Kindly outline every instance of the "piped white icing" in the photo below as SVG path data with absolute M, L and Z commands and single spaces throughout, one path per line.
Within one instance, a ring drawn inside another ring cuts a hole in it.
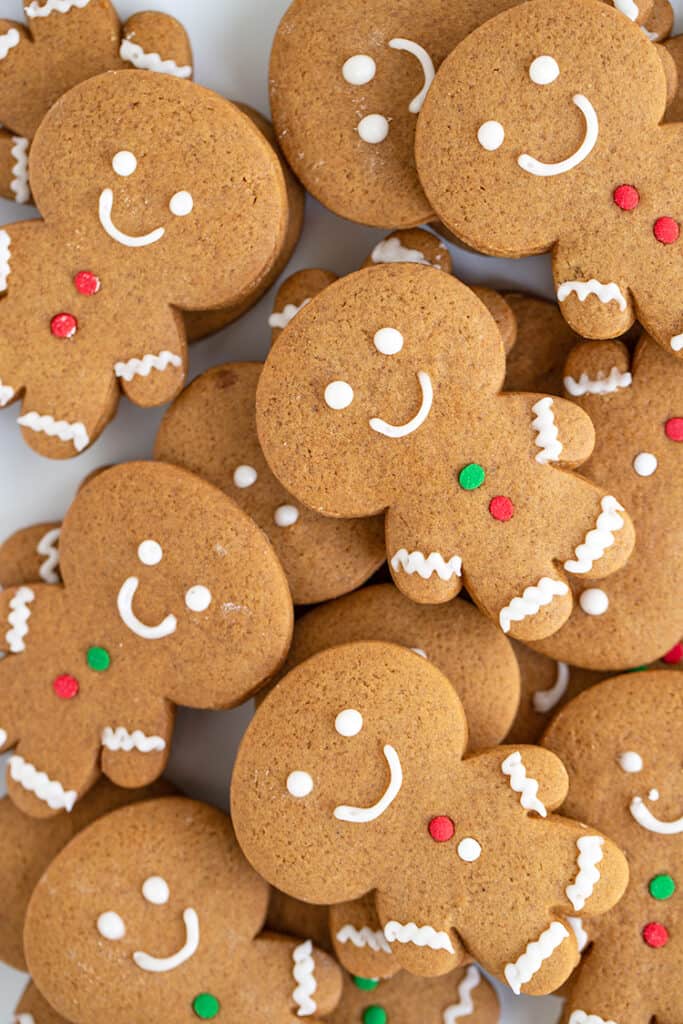
M 84 424 L 80 421 L 72 422 L 64 420 L 56 420 L 49 414 L 40 414 L 35 411 L 29 411 L 18 418 L 19 425 L 36 433 L 44 433 L 50 437 L 56 437 L 61 441 L 66 443 L 71 442 L 76 450 L 80 452 L 84 450 L 90 442 L 89 436 Z
M 670 346 L 673 351 L 676 352 L 683 350 L 683 332 L 674 336 L 670 340 Z
M 575 294 L 580 302 L 585 302 L 589 296 L 595 296 L 601 304 L 608 304 L 615 301 L 623 313 L 626 309 L 627 302 L 619 285 L 615 282 L 603 283 L 594 278 L 584 281 L 576 280 L 561 283 L 557 290 L 557 297 L 559 302 L 565 301 L 571 294 Z
M 551 603 L 554 597 L 567 595 L 569 587 L 563 582 L 554 578 L 542 577 L 537 584 L 525 588 L 521 597 L 516 597 L 499 612 L 499 622 L 503 632 L 509 633 L 512 622 L 519 622 L 528 617 L 537 614 L 541 607 L 544 607 Z
M 481 975 L 476 965 L 469 965 L 466 970 L 465 975 L 458 986 L 458 1002 L 447 1007 L 442 1013 L 443 1024 L 453 1024 L 457 1021 L 470 1016 L 474 1013 L 474 1005 L 472 997 L 472 993 L 479 985 L 481 981 Z
M 80 9 L 84 8 L 89 4 L 90 0 L 45 0 L 41 4 L 40 0 L 35 0 L 25 7 L 25 12 L 27 17 L 32 18 L 49 16 L 52 12 L 67 13 L 73 8 Z
M 585 904 L 590 898 L 601 877 L 597 865 L 602 861 L 604 840 L 598 836 L 587 835 L 581 837 L 577 840 L 578 856 L 577 860 L 578 872 L 574 880 L 566 889 L 566 894 L 574 909 L 577 913 L 583 910 Z
M 18 203 L 24 204 L 30 201 L 30 190 L 28 182 L 28 156 L 29 140 L 19 136 L 12 136 L 13 145 L 11 149 L 11 155 L 14 161 L 12 169 L 12 176 L 10 187 Z
M 568 916 L 567 921 L 571 928 L 577 941 L 578 951 L 581 952 L 586 948 L 589 942 L 589 935 L 584 927 L 582 919 L 578 917 Z
M 637 3 L 633 0 L 613 0 L 613 6 L 631 20 L 634 21 L 638 19 L 640 11 Z
M 541 449 L 536 455 L 536 461 L 542 464 L 557 461 L 562 453 L 563 446 L 559 439 L 559 433 L 553 410 L 554 401 L 552 397 L 546 396 L 533 405 L 532 410 L 536 415 L 531 424 L 532 428 L 536 433 L 535 444 Z
M 570 1016 L 568 1024 L 617 1024 L 619 1023 L 613 1020 L 608 1020 L 596 1014 L 588 1013 L 582 1010 L 574 1010 Z
M 35 1024 L 35 1019 L 31 1013 L 21 1013 L 15 1014 L 14 1019 L 15 1024 Z
M 623 771 L 629 773 L 640 773 L 643 769 L 643 758 L 637 751 L 626 751 L 619 754 L 617 758 L 617 762 Z
M 137 951 L 133 953 L 133 960 L 140 969 L 152 973 L 165 973 L 175 969 L 189 960 L 196 952 L 199 946 L 200 936 L 199 918 L 196 911 L 192 907 L 184 909 L 183 920 L 186 932 L 186 940 L 182 948 L 175 953 L 168 957 L 160 958 L 155 957 L 143 951 Z
M 409 111 L 417 115 L 421 110 L 428 91 L 435 76 L 435 70 L 433 62 L 428 52 L 420 44 L 405 38 L 393 38 L 389 43 L 390 48 L 407 52 L 413 55 L 420 63 L 424 78 L 424 83 L 420 91 L 409 103 Z
M 7 742 L 8 738 L 8 734 L 5 729 L 0 728 L 0 748 L 4 747 Z
M 116 242 L 130 248 L 139 248 L 151 245 L 159 241 L 165 235 L 165 227 L 159 227 L 141 236 L 132 236 L 120 230 L 113 222 L 112 215 L 114 196 L 111 188 L 104 188 L 100 194 L 98 206 L 98 215 L 101 226 L 110 238 Z
M 663 835 L 677 835 L 683 833 L 683 815 L 676 820 L 668 821 L 664 821 L 654 816 L 646 806 L 641 797 L 637 796 L 632 799 L 629 808 L 630 812 L 635 821 L 643 828 L 651 832 Z M 652 794 L 649 799 L 653 799 Z M 657 792 L 657 799 L 659 795 Z
M 615 542 L 615 533 L 621 530 L 624 525 L 624 520 L 619 513 L 625 511 L 619 502 L 611 495 L 605 495 L 601 501 L 601 512 L 597 518 L 595 528 L 587 533 L 584 542 L 577 546 L 575 550 L 575 559 L 570 559 L 564 563 L 564 569 L 574 574 L 585 574 L 591 571 L 595 562 L 604 556 L 606 552 Z
M 588 588 L 581 593 L 579 597 L 579 607 L 587 614 L 593 616 L 600 616 L 606 613 L 609 607 L 609 598 L 606 592 L 600 588 Z
M 128 382 L 138 376 L 147 377 L 153 369 L 162 372 L 170 366 L 178 367 L 182 366 L 182 360 L 180 356 L 167 350 L 163 350 L 157 354 L 146 354 L 142 359 L 134 358 L 124 362 L 115 362 L 114 371 L 116 376 Z
M 372 417 L 369 422 L 371 429 L 389 438 L 402 438 L 408 436 L 420 428 L 426 421 L 431 411 L 433 400 L 433 388 L 430 376 L 426 371 L 418 371 L 417 375 L 421 391 L 421 403 L 420 408 L 413 418 L 404 424 L 398 425 L 392 424 L 379 417 Z
M 10 28 L 6 33 L 0 34 L 0 61 L 6 58 L 10 50 L 17 46 L 21 40 L 20 32 L 15 28 Z
M 577 94 L 572 97 L 573 102 L 583 115 L 585 122 L 585 131 L 584 140 L 576 151 L 564 160 L 556 163 L 546 163 L 526 154 L 522 154 L 518 159 L 518 164 L 522 170 L 535 176 L 549 177 L 567 173 L 581 164 L 590 154 L 598 141 L 599 131 L 599 121 L 596 111 L 589 99 L 585 95 Z
M 502 762 L 501 769 L 504 775 L 509 776 L 511 790 L 520 795 L 521 807 L 528 811 L 533 811 L 545 818 L 547 814 L 547 810 L 544 804 L 538 797 L 539 784 L 537 780 L 527 776 L 526 769 L 520 751 L 515 751 Z
M 632 385 L 632 375 L 629 371 L 622 372 L 614 365 L 606 376 L 599 371 L 596 378 L 590 378 L 586 372 L 582 373 L 578 380 L 570 376 L 564 377 L 564 387 L 572 397 L 580 397 L 587 394 L 598 395 L 611 394 L 618 390 L 627 388 Z
M 419 926 L 413 922 L 402 924 L 398 921 L 392 920 L 387 923 L 384 928 L 384 933 L 388 942 L 398 942 L 402 944 L 411 944 L 422 948 L 426 947 L 436 951 L 442 950 L 451 954 L 455 953 L 450 937 L 446 931 L 439 931 L 428 925 Z
M 25 639 L 29 631 L 29 621 L 31 614 L 30 604 L 35 600 L 35 592 L 27 586 L 22 586 L 16 592 L 9 602 L 10 611 L 8 617 L 9 628 L 6 633 L 5 639 L 11 653 L 15 654 L 22 653 L 25 649 Z
M 568 665 L 561 661 L 556 662 L 556 677 L 555 682 L 549 689 L 536 691 L 533 695 L 532 700 L 533 706 L 535 711 L 541 714 L 546 714 L 550 712 L 562 698 L 566 692 L 569 683 L 570 673 Z
M 59 565 L 59 551 L 56 545 L 59 539 L 61 532 L 61 528 L 57 527 L 50 530 L 41 537 L 36 549 L 37 553 L 44 559 L 41 563 L 39 569 L 39 574 L 42 580 L 48 584 L 55 584 L 59 582 L 60 578 L 57 569 Z
M 360 138 L 365 142 L 369 144 L 378 144 L 384 141 L 388 135 L 389 131 L 389 120 L 382 114 L 373 113 L 362 118 L 357 126 L 357 130 Z
M 392 236 L 381 241 L 372 249 L 371 258 L 372 262 L 380 264 L 395 263 L 415 263 L 427 266 L 434 266 L 424 256 L 420 250 L 404 247 L 398 237 Z
M 9 233 L 4 229 L 0 229 L 0 291 L 6 291 L 8 279 L 11 269 L 10 265 L 11 257 L 11 241 Z
M 119 53 L 121 59 L 132 64 L 136 68 L 165 74 L 184 79 L 191 77 L 193 69 L 191 65 L 179 65 L 171 59 L 162 59 L 158 52 L 147 52 L 138 44 L 133 42 L 129 39 L 124 39 L 121 43 Z
M 73 790 L 65 790 L 60 782 L 52 779 L 44 772 L 37 770 L 35 766 L 18 755 L 12 755 L 9 760 L 10 777 L 27 791 L 32 793 L 40 800 L 44 802 L 53 810 L 64 810 L 71 812 L 77 799 L 77 792 Z
M 138 728 L 131 733 L 123 725 L 115 728 L 108 726 L 103 729 L 101 739 L 102 745 L 109 750 L 115 752 L 119 751 L 130 752 L 134 750 L 142 753 L 159 752 L 166 748 L 166 741 L 160 736 L 146 734 Z
M 163 877 L 157 875 L 153 875 L 146 878 L 142 886 L 142 895 L 145 900 L 155 906 L 161 906 L 167 904 L 170 898 L 170 888 L 167 882 Z
M 378 801 L 370 807 L 359 807 L 351 805 L 338 805 L 334 810 L 334 815 L 336 819 L 354 824 L 369 823 L 378 819 L 390 806 L 398 795 L 402 786 L 403 776 L 401 762 L 398 754 L 393 746 L 386 744 L 382 749 L 389 768 L 390 777 L 388 786 Z
M 162 639 L 174 633 L 177 627 L 177 620 L 174 614 L 169 614 L 160 622 L 153 626 L 143 623 L 135 614 L 133 608 L 133 601 L 139 585 L 139 579 L 133 576 L 127 578 L 122 585 L 117 596 L 117 607 L 121 618 L 125 625 L 135 634 L 144 639 L 155 640 Z
M 284 329 L 299 312 L 311 301 L 310 298 L 306 298 L 298 305 L 288 302 L 280 312 L 273 312 L 268 319 L 268 326 L 274 329 Z
M 524 953 L 513 963 L 507 964 L 504 971 L 506 981 L 515 994 L 520 995 L 522 986 L 530 981 L 540 969 L 543 963 L 552 956 L 555 951 L 569 935 L 567 928 L 556 920 L 540 935 L 538 939 L 529 943 Z
M 359 929 L 348 923 L 337 932 L 336 939 L 341 945 L 349 942 L 358 949 L 369 948 L 374 952 L 392 955 L 392 950 L 382 929 L 375 931 L 365 925 Z
M 15 393 L 15 389 L 8 385 L 3 385 L 1 380 L 0 383 L 0 408 L 5 407 L 14 397 Z
M 391 565 L 395 572 L 402 570 L 409 575 L 417 574 L 423 579 L 428 579 L 436 573 L 441 580 L 445 582 L 449 581 L 455 576 L 461 577 L 462 571 L 462 558 L 455 554 L 446 561 L 440 552 L 431 552 L 427 557 L 420 551 L 408 552 L 406 548 L 401 548 L 391 557 Z
M 293 975 L 296 985 L 292 997 L 297 1007 L 297 1016 L 302 1017 L 311 1016 L 316 1012 L 317 1006 L 313 996 L 317 988 L 317 983 L 315 977 L 315 963 L 313 957 L 313 944 L 308 940 L 295 947 L 292 955 L 293 963 Z

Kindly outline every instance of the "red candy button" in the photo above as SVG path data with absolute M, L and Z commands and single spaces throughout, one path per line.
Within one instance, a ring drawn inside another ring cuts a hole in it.
M 73 315 L 66 313 L 59 313 L 52 318 L 50 327 L 52 335 L 61 339 L 68 339 L 73 337 L 76 333 L 78 325 L 76 319 Z
M 653 232 L 657 240 L 663 244 L 672 244 L 678 240 L 680 232 L 679 224 L 672 217 L 659 217 L 656 221 L 653 227 Z
M 642 933 L 645 943 L 652 948 L 656 949 L 664 947 L 667 943 L 669 939 L 669 935 L 668 931 L 664 925 L 655 922 L 651 922 L 644 927 Z
M 616 188 L 613 194 L 613 199 L 616 205 L 621 209 L 625 211 L 631 211 L 638 206 L 640 198 L 638 190 L 633 185 L 623 184 Z
M 683 642 L 679 642 L 668 652 L 663 656 L 661 660 L 668 664 L 677 664 L 683 661 Z
M 665 423 L 665 432 L 668 438 L 674 441 L 680 442 L 683 441 L 683 417 L 672 417 Z
M 455 831 L 455 827 L 453 822 L 448 816 L 436 816 L 429 823 L 429 833 L 432 839 L 437 842 L 446 842 L 453 838 Z
M 87 296 L 91 296 L 95 294 L 100 290 L 101 284 L 100 279 L 93 273 L 89 271 L 82 271 L 77 273 L 73 280 L 76 290 L 81 294 Z
M 53 690 L 57 697 L 67 700 L 76 697 L 79 691 L 79 684 L 77 679 L 71 675 L 65 674 L 57 677 L 53 683 Z
M 509 497 L 499 495 L 494 497 L 489 504 L 489 512 L 494 519 L 501 522 L 507 522 L 514 516 L 515 508 L 513 503 Z

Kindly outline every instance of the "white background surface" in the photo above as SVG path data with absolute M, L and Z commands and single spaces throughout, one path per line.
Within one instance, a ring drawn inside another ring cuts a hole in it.
M 43 459 L 22 443 L 12 410 L 0 413 L 0 541 L 19 527 L 63 516 L 82 477 L 98 466 L 151 455 L 154 437 L 163 409 L 143 411 L 122 400 L 117 417 L 97 442 L 84 455 L 64 462 Z M 122 19 L 141 9 L 161 9 L 179 18 L 189 31 L 193 47 L 196 81 L 230 98 L 242 101 L 268 113 L 267 68 L 271 42 L 287 0 L 114 0 Z M 176 729 L 170 776 L 189 793 L 225 805 L 231 764 L 239 738 L 251 712 L 247 708 L 225 713 L 181 712 Z M 303 238 L 286 273 L 309 266 L 323 266 L 341 274 L 356 270 L 383 232 L 362 228 L 336 218 L 309 198 Z M 190 378 L 223 361 L 264 358 L 270 338 L 266 320 L 272 308 L 274 289 L 248 314 L 216 336 L 191 348 Z M 508 288 L 519 287 L 547 297 L 553 297 L 547 257 L 510 261 L 477 256 L 453 248 L 455 271 L 464 281 Z M 560 1000 L 519 998 L 503 992 L 503 1024 L 555 1024 L 560 1010 Z M 12 1020 L 12 1010 L 23 986 L 25 976 L 0 965 L 0 1023 Z M 20 0 L 0 0 L 0 16 L 23 20 Z M 18 219 L 17 206 L 0 199 L 0 225 Z M 677 12 L 678 31 L 683 31 L 683 0 L 671 0 Z M 36 216 L 31 207 L 24 216 Z

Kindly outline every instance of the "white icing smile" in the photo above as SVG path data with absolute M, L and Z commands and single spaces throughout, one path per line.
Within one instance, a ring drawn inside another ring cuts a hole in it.
M 135 236 L 129 235 L 117 228 L 112 219 L 113 202 L 114 200 L 112 188 L 106 188 L 100 193 L 98 214 L 101 225 L 107 234 L 115 241 L 125 246 L 135 248 L 148 246 L 157 242 L 164 236 L 165 230 L 162 226 L 144 235 Z
M 139 578 L 132 576 L 126 579 L 120 588 L 117 599 L 117 605 L 120 617 L 126 626 L 140 638 L 154 640 L 164 638 L 174 633 L 177 627 L 177 620 L 174 614 L 169 614 L 159 623 L 153 626 L 143 623 L 135 614 L 132 607 L 134 598 L 139 585 Z
M 587 97 L 577 93 L 573 98 L 574 103 L 584 116 L 586 129 L 584 139 L 579 148 L 563 161 L 553 164 L 541 162 L 528 154 L 522 154 L 518 159 L 518 163 L 522 170 L 533 175 L 543 177 L 553 176 L 569 172 L 581 164 L 589 155 L 597 143 L 599 131 L 599 120 L 595 109 Z
M 632 799 L 629 808 L 630 812 L 635 821 L 643 828 L 649 831 L 663 835 L 677 835 L 683 833 L 683 815 L 677 819 L 672 821 L 663 821 L 652 814 L 645 804 L 641 797 L 637 796 Z
M 378 819 L 389 807 L 393 802 L 401 789 L 403 778 L 402 768 L 399 756 L 394 747 L 387 744 L 383 749 L 390 773 L 390 781 L 385 791 L 377 802 L 371 806 L 366 808 L 344 805 L 337 806 L 334 811 L 334 816 L 339 820 L 354 823 L 367 823 Z
M 431 411 L 433 400 L 433 389 L 430 375 L 424 371 L 419 371 L 417 375 L 421 389 L 422 399 L 419 411 L 413 418 L 403 425 L 397 425 L 391 424 L 380 418 L 372 418 L 369 422 L 371 429 L 387 437 L 394 438 L 400 438 L 410 435 L 425 423 Z
M 172 971 L 186 962 L 195 954 L 199 946 L 200 933 L 198 916 L 194 908 L 186 908 L 182 915 L 186 931 L 186 940 L 182 948 L 172 955 L 164 958 L 157 958 L 143 951 L 137 951 L 133 953 L 133 960 L 138 967 L 146 972 L 161 973 Z

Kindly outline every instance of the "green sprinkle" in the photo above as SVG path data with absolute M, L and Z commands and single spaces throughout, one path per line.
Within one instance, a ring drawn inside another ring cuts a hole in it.
M 111 657 L 109 653 L 105 648 L 97 646 L 88 647 L 86 658 L 88 667 L 95 671 L 102 672 L 107 670 L 111 664 Z
M 203 1020 L 210 1020 L 214 1018 L 218 1015 L 220 1008 L 220 1004 L 216 997 L 209 993 L 201 993 L 194 998 L 192 1005 L 193 1010 L 197 1017 Z
M 661 874 L 652 878 L 649 884 L 649 891 L 651 896 L 657 900 L 666 900 L 670 898 L 676 890 L 676 885 L 671 875 L 667 874 Z
M 353 976 L 353 981 L 357 988 L 363 991 L 373 991 L 379 986 L 379 979 L 370 979 L 357 976 Z
M 364 1024 L 387 1024 L 388 1017 L 386 1011 L 383 1007 L 375 1005 L 368 1007 L 364 1010 L 362 1020 Z
M 477 489 L 484 483 L 486 475 L 482 466 L 476 463 L 472 463 L 465 466 L 460 472 L 458 478 L 459 483 L 462 488 L 467 491 L 471 491 Z

